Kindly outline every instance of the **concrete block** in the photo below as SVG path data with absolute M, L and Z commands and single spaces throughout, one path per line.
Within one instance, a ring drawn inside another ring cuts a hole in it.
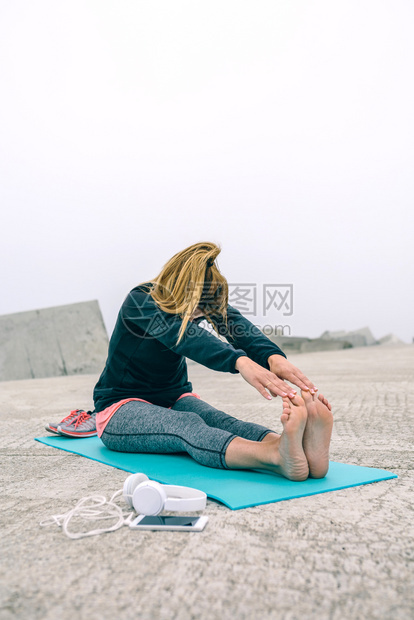
M 321 335 L 321 339 L 325 340 L 329 340 L 333 339 L 346 341 L 350 343 L 353 347 L 367 346 L 371 346 L 377 344 L 377 342 L 373 335 L 371 331 L 368 327 L 365 327 L 360 329 L 347 332 L 343 331 L 332 332 L 326 331 Z
M 82 374 L 92 374 L 103 371 L 107 355 L 108 338 L 98 301 L 91 301 L 0 316 L 0 381 Z
M 344 340 L 328 340 L 320 338 L 312 339 L 304 337 L 282 336 L 266 333 L 267 337 L 281 348 L 281 350 L 287 354 L 296 353 L 302 353 L 322 351 L 329 351 L 340 350 L 352 347 L 352 344 Z
M 383 345 L 397 345 L 406 344 L 396 336 L 394 334 L 390 333 L 379 339 L 378 344 Z

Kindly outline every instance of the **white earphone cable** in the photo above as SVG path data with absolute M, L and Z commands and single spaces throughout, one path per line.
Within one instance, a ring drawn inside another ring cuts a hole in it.
M 135 515 L 134 511 L 125 513 L 114 501 L 116 497 L 123 493 L 122 489 L 113 494 L 108 502 L 103 495 L 93 495 L 85 497 L 78 501 L 74 508 L 63 514 L 59 515 L 54 515 L 39 523 L 43 527 L 55 524 L 61 527 L 64 533 L 71 539 L 78 539 L 90 536 L 98 535 L 102 533 L 116 531 L 125 525 L 129 525 Z M 68 527 L 71 520 L 74 516 L 89 520 L 101 520 L 118 518 L 117 522 L 113 525 L 107 528 L 95 529 L 85 532 L 70 532 Z

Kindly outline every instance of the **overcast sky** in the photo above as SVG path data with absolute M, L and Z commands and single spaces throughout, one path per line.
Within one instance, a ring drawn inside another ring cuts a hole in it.
M 231 285 L 247 283 L 257 292 L 254 323 L 288 325 L 292 335 L 318 337 L 324 330 L 355 329 L 368 325 L 377 339 L 390 332 L 410 343 L 414 334 L 414 241 L 414 129 L 413 30 L 414 5 L 412 0 L 312 0 L 106 1 L 0 1 L 0 96 L 1 314 L 98 299 L 110 334 L 124 296 L 136 284 L 155 276 L 172 255 L 196 241 L 214 241 L 223 247 L 218 264 Z M 263 316 L 263 285 L 293 284 L 293 314 L 285 315 L 275 306 Z

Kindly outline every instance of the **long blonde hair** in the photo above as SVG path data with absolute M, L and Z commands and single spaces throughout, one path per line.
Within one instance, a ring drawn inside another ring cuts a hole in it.
M 164 311 L 171 314 L 179 314 L 183 320 L 176 345 L 181 341 L 190 318 L 198 305 L 202 308 L 205 318 L 212 326 L 215 332 L 219 333 L 210 316 L 216 314 L 221 315 L 227 328 L 228 283 L 226 279 L 220 272 L 215 262 L 221 251 L 219 246 L 211 242 L 199 242 L 188 247 L 174 255 L 163 267 L 158 276 L 140 285 L 142 288 L 146 288 L 159 307 Z

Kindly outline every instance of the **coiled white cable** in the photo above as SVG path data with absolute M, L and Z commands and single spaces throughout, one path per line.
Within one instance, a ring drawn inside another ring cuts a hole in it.
M 103 533 L 115 531 L 119 529 L 125 525 L 129 525 L 135 514 L 134 512 L 125 513 L 114 501 L 116 497 L 123 493 L 122 489 L 113 494 L 108 502 L 104 496 L 98 495 L 93 495 L 85 497 L 78 501 L 74 508 L 63 514 L 59 515 L 54 515 L 39 523 L 43 527 L 55 524 L 61 527 L 64 533 L 71 539 L 78 539 Z M 70 532 L 68 528 L 70 521 L 74 516 L 89 520 L 100 520 L 111 519 L 118 517 L 117 523 L 107 528 L 95 529 L 86 532 Z

